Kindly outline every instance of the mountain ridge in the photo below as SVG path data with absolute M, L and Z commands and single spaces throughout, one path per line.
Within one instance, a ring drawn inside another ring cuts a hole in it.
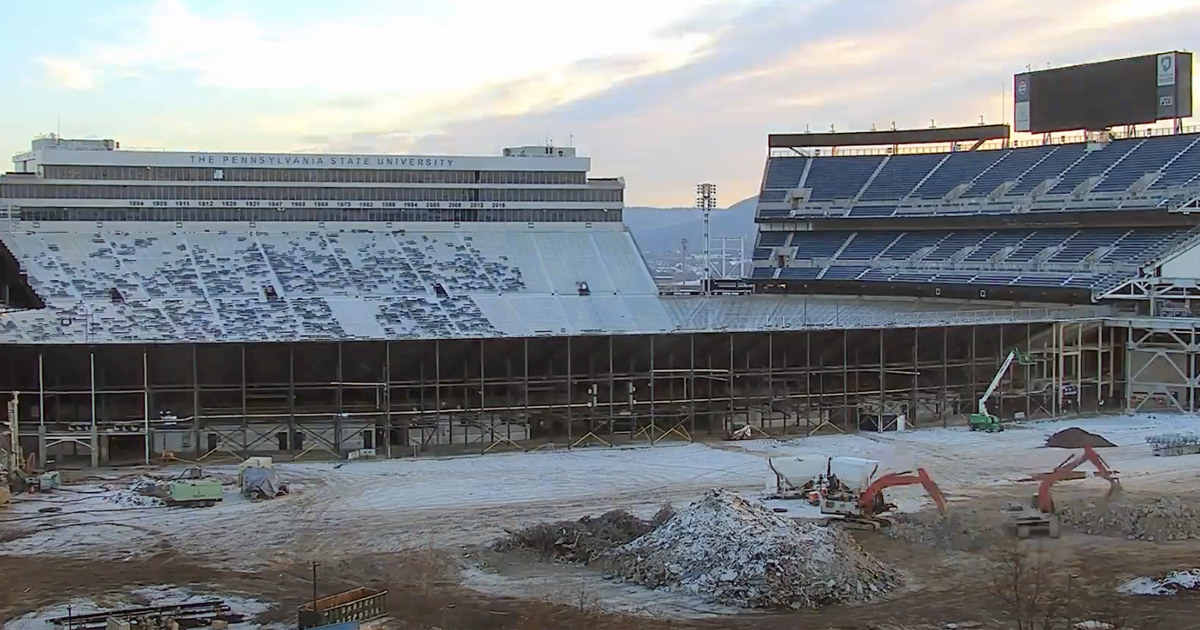
M 691 249 L 698 251 L 702 250 L 703 230 L 703 212 L 695 208 L 626 207 L 624 211 L 624 220 L 644 253 L 659 254 L 678 250 L 681 239 L 687 238 Z M 753 196 L 733 204 L 727 208 L 712 211 L 710 215 L 710 236 L 747 236 L 747 248 L 752 247 L 757 228 L 753 220 L 758 197 Z

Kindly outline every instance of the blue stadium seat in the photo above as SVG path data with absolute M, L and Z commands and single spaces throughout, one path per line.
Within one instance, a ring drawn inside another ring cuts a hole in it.
M 1074 234 L 1076 230 L 1066 229 L 1038 229 L 1020 242 L 1017 249 L 1004 258 L 1004 262 L 1030 262 L 1048 248 L 1061 245 Z
M 1166 164 L 1172 160 L 1200 137 L 1195 134 L 1156 137 L 1147 139 L 1106 175 L 1104 180 L 1094 188 L 1092 192 L 1126 192 L 1130 186 L 1149 173 L 1155 173 L 1163 169 Z
M 1102 149 L 1092 151 L 1072 167 L 1061 173 L 1059 182 L 1049 190 L 1046 194 L 1069 194 L 1080 184 L 1092 177 L 1100 176 L 1123 159 L 1128 154 L 1141 144 L 1142 140 L 1122 140 L 1111 142 Z
M 821 267 L 792 268 L 788 267 L 781 270 L 780 279 L 793 280 L 816 280 L 822 269 Z
M 890 280 L 892 282 L 903 282 L 926 283 L 932 281 L 937 272 L 901 272 L 893 275 Z
M 862 201 L 900 200 L 908 196 L 913 190 L 947 155 L 938 153 L 934 154 L 892 155 L 861 196 Z
M 924 261 L 946 261 L 967 247 L 971 247 L 979 244 L 990 234 L 991 230 L 956 230 L 943 239 L 934 250 L 925 256 Z
M 1048 179 L 1059 176 L 1062 172 L 1070 167 L 1077 161 L 1084 157 L 1086 145 L 1079 143 L 1058 145 L 1045 159 L 1038 163 L 1021 176 L 1014 187 L 1006 193 L 1007 197 L 1021 196 L 1029 193 Z
M 753 249 L 752 256 L 752 260 L 769 260 L 771 256 L 772 252 L 772 248 L 765 248 L 759 247 Z
M 1101 248 L 1112 247 L 1129 230 L 1121 228 L 1102 228 L 1089 230 L 1081 230 L 1077 232 L 1066 241 L 1062 249 L 1049 258 L 1048 262 L 1055 263 L 1081 263 L 1089 255 Z
M 1148 261 L 1156 255 L 1161 254 L 1188 236 L 1188 230 L 1173 228 L 1140 228 L 1129 232 L 1115 244 L 1114 249 L 1100 258 L 1101 261 L 1122 264 L 1137 264 Z
M 837 256 L 837 260 L 871 260 L 881 255 L 900 234 L 896 231 L 885 231 L 881 232 L 865 231 L 856 233 L 842 252 Z
M 851 232 L 835 231 L 825 231 L 823 232 L 800 232 L 794 233 L 791 242 L 791 246 L 797 248 L 793 258 L 800 259 L 831 258 L 837 252 Z
M 976 249 L 964 258 L 964 262 L 985 262 L 998 253 L 1008 247 L 1014 247 L 1031 234 L 1031 230 L 1018 230 L 992 231 L 985 239 L 981 241 Z
M 787 190 L 783 189 L 779 189 L 777 190 L 765 190 L 761 191 L 758 197 L 758 202 L 786 202 Z
M 968 190 L 964 193 L 963 197 L 970 198 L 985 197 L 992 193 L 997 187 L 1006 182 L 1016 180 L 1040 160 L 1056 148 L 1052 146 L 1039 146 L 1041 147 L 1024 148 L 1003 152 L 1004 156 L 990 168 L 982 173 Z
M 775 269 L 770 267 L 756 267 L 752 269 L 751 279 L 770 279 L 774 277 Z M 790 269 L 783 269 L 780 274 L 785 273 L 794 270 Z
M 941 240 L 950 234 L 945 230 L 921 230 L 919 231 L 907 231 L 902 233 L 900 239 L 887 249 L 886 258 L 897 260 L 907 259 L 923 249 L 936 246 Z
M 971 284 L 977 274 L 974 273 L 937 273 L 933 280 L 936 283 L 961 284 Z
M 813 189 L 809 200 L 820 201 L 848 200 L 855 198 L 879 166 L 883 159 L 881 156 L 850 156 L 842 157 L 814 158 L 804 186 Z
M 922 199 L 941 199 L 959 185 L 970 182 L 1006 155 L 1005 151 L 985 151 L 963 152 L 954 153 L 931 174 L 928 179 L 914 191 L 913 196 Z
M 791 216 L 791 210 L 786 208 L 781 209 L 758 209 L 758 217 L 763 218 L 786 218 Z
M 800 157 L 771 157 L 768 161 L 766 177 L 762 189 L 781 189 L 786 190 L 796 188 L 800 181 L 808 158 Z
M 827 268 L 822 278 L 824 280 L 855 280 L 869 269 L 867 267 L 859 266 L 832 266 Z
M 1200 141 L 1191 145 L 1164 169 L 1162 176 L 1149 187 L 1153 190 L 1160 190 L 1174 186 L 1181 186 L 1195 181 L 1200 170 Z
M 989 272 L 976 275 L 971 284 L 987 286 L 1007 286 L 1017 279 L 1018 274 L 1001 272 Z
M 768 231 L 759 233 L 759 247 L 780 247 L 785 246 L 790 233 L 779 231 Z

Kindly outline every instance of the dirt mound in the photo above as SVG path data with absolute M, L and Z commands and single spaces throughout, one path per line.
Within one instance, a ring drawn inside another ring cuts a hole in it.
M 1178 497 L 1164 497 L 1145 502 L 1136 502 L 1116 500 L 1098 504 L 1079 501 L 1066 502 L 1059 505 L 1059 516 L 1063 523 L 1082 533 L 1156 542 L 1200 539 L 1200 513 Z
M 583 564 L 589 564 L 606 551 L 627 543 L 650 532 L 671 518 L 673 512 L 669 505 L 664 507 L 650 520 L 641 519 L 623 510 L 613 510 L 596 517 L 587 516 L 576 521 L 562 521 L 538 524 L 518 531 L 508 531 L 509 535 L 496 542 L 492 547 L 498 551 L 525 549 L 534 551 L 545 557 Z
M 1116 445 L 1099 435 L 1091 433 L 1076 427 L 1072 427 L 1060 431 L 1050 436 L 1046 442 L 1046 446 L 1056 448 L 1074 449 L 1089 446 L 1093 448 L 1102 448 L 1115 447 Z
M 761 505 L 721 490 L 710 490 L 704 498 L 681 511 L 656 530 L 608 553 L 613 572 L 635 583 L 654 588 L 672 588 L 725 605 L 747 608 L 815 608 L 826 604 L 870 600 L 895 588 L 901 581 L 900 574 L 872 558 L 844 531 L 786 518 Z

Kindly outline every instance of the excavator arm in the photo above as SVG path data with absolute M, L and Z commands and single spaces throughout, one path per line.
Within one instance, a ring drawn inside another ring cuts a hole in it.
M 924 468 L 918 468 L 914 474 L 910 471 L 886 474 L 880 477 L 865 489 L 859 497 L 859 508 L 865 512 L 869 511 L 876 500 L 876 496 L 881 494 L 884 489 L 891 487 L 921 484 L 934 501 L 940 514 L 944 515 L 948 512 L 944 496 L 938 486 Z
M 1085 445 L 1081 454 L 1070 457 L 1043 478 L 1039 487 L 1037 498 L 1037 507 L 1044 513 L 1054 513 L 1054 507 L 1051 489 L 1054 484 L 1070 475 L 1073 470 L 1083 464 L 1089 462 L 1096 468 L 1096 476 L 1106 479 L 1111 484 L 1105 499 L 1111 498 L 1120 491 L 1119 473 L 1111 469 L 1104 460 L 1092 447 Z

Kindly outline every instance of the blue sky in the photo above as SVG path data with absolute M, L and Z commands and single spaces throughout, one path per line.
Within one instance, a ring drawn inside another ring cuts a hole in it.
M 1200 0 L 606 0 L 602 3 L 555 0 L 150 0 L 44 0 L 38 3 L 0 0 L 0 143 L 7 155 L 27 148 L 31 136 L 60 128 L 64 136 L 117 138 L 126 147 L 228 151 L 341 151 L 490 154 L 516 144 L 572 142 L 593 159 L 594 175 L 626 177 L 630 204 L 689 205 L 696 181 L 717 182 L 723 201 L 731 203 L 754 193 L 762 173 L 766 133 L 879 127 L 970 124 L 1011 119 L 1011 103 L 1002 97 L 1017 70 L 1167 50 L 1194 50 L 1200 42 Z

